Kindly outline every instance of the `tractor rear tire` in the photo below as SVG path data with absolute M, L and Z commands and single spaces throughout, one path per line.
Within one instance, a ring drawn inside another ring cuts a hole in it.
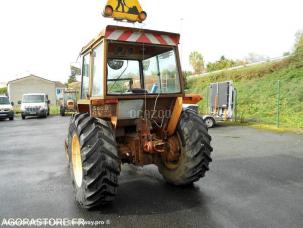
M 182 114 L 179 121 L 177 128 L 177 133 L 181 149 L 181 153 L 178 161 L 173 165 L 168 167 L 168 165 L 163 162 L 158 166 L 160 172 L 168 183 L 179 186 L 185 185 L 189 185 L 197 181 L 204 176 L 209 169 L 209 164 L 212 160 L 210 155 L 213 150 L 210 144 L 211 140 L 211 136 L 208 134 L 208 130 L 204 123 L 202 118 L 197 114 L 190 110 L 185 110 Z
M 90 117 L 86 112 L 85 114 L 75 114 L 71 119 L 67 141 L 68 145 L 67 151 L 67 155 L 69 158 L 70 168 L 76 201 L 84 208 L 91 209 L 109 203 L 113 201 L 117 192 L 118 182 L 118 177 L 120 173 L 120 160 L 118 156 L 117 147 L 113 130 L 110 122 Z

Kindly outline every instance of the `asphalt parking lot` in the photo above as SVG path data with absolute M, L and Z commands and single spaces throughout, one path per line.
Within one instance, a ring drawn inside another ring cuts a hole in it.
M 184 188 L 176 188 L 166 184 L 154 166 L 150 166 L 143 168 L 136 168 L 128 165 L 124 166 L 119 180 L 120 184 L 118 195 L 113 204 L 99 210 L 87 211 L 78 207 L 74 200 L 72 187 L 64 151 L 64 139 L 66 135 L 69 117 L 51 117 L 47 119 L 35 119 L 8 121 L 0 121 L 0 225 L 3 218 L 80 218 L 93 221 L 105 220 L 111 224 L 102 227 L 232 227 L 263 227 L 284 228 L 288 227 L 297 228 L 303 228 L 303 136 L 291 134 L 280 134 L 243 127 L 218 127 L 210 130 L 213 140 L 213 161 L 210 172 L 192 187 Z

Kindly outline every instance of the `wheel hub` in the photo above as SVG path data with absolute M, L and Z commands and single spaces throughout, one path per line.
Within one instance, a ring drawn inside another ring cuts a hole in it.
M 76 134 L 74 134 L 72 140 L 72 165 L 74 177 L 75 182 L 78 187 L 81 187 L 82 183 L 83 176 L 82 163 L 80 149 L 80 145 L 78 137 Z
M 213 126 L 213 121 L 209 118 L 208 117 L 205 121 L 205 122 L 207 126 L 208 128 L 209 126 L 209 128 Z
M 162 158 L 166 167 L 170 169 L 174 169 L 178 167 L 179 159 L 180 159 L 181 151 L 179 139 L 177 136 L 173 136 L 168 139 L 167 144 L 168 145 L 164 153 Z

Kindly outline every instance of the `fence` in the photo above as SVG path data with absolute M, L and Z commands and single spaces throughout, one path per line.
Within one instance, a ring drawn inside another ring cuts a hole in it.
M 303 128 L 303 90 L 302 79 L 298 80 L 294 79 L 290 80 L 272 80 L 266 77 L 261 80 L 240 81 L 234 82 L 234 84 L 237 90 L 236 111 L 235 116 L 236 121 L 245 122 L 251 122 L 264 124 L 275 125 L 278 127 Z M 208 110 L 207 103 L 207 87 L 205 87 L 200 91 L 205 99 L 200 105 L 200 110 L 204 113 Z

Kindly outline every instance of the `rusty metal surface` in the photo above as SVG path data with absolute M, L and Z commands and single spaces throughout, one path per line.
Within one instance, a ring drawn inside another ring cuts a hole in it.
M 116 105 L 105 104 L 103 105 L 96 106 L 90 105 L 90 113 L 92 117 L 101 118 L 111 118 L 111 117 L 116 115 Z
M 177 136 L 173 136 L 168 139 L 168 148 L 169 149 L 165 150 L 165 160 L 168 162 L 174 162 L 178 161 L 181 153 L 181 150 L 179 140 Z
M 136 131 L 124 137 L 121 137 L 125 140 L 118 141 L 118 149 L 122 162 L 135 164 L 141 166 L 151 164 L 156 164 L 160 161 L 167 162 L 177 162 L 180 155 L 180 147 L 178 137 L 174 136 L 169 138 L 166 137 L 166 134 L 158 134 L 155 132 L 151 132 L 152 128 L 151 122 L 142 118 L 136 121 Z

